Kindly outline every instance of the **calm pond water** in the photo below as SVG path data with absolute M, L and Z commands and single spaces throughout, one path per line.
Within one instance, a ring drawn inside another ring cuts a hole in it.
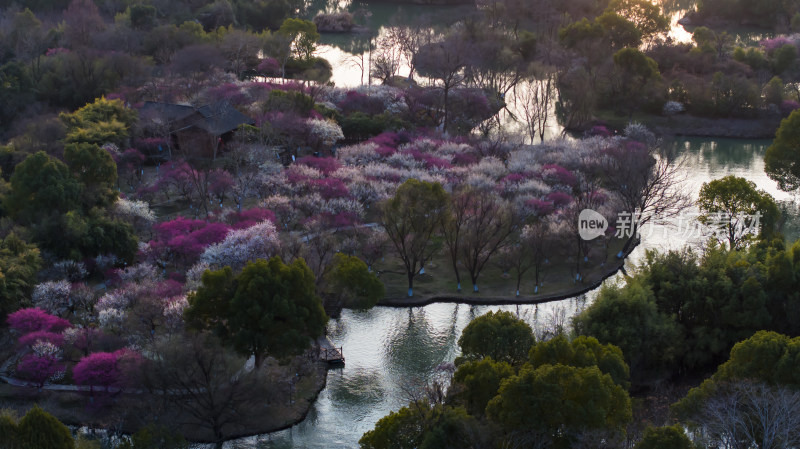
M 464 327 L 474 318 L 490 311 L 505 310 L 517 313 L 537 331 L 568 323 L 569 318 L 590 303 L 596 291 L 576 298 L 535 306 L 478 306 L 438 304 L 408 309 L 377 308 L 364 312 L 344 311 L 340 319 L 330 321 L 328 332 L 335 344 L 343 346 L 347 363 L 344 368 L 330 371 L 326 387 L 303 422 L 285 431 L 227 442 L 225 448 L 354 448 L 363 433 L 373 428 L 377 420 L 407 404 L 410 393 L 435 378 L 437 366 L 445 362 L 452 362 L 458 354 L 457 342 Z M 747 178 L 774 196 L 793 218 L 783 228 L 789 239 L 800 237 L 797 206 L 792 196 L 779 190 L 764 172 L 763 155 L 770 141 L 689 138 L 667 143 L 683 163 L 686 176 L 685 188 L 696 197 L 702 183 L 731 174 Z M 361 82 L 361 70 L 353 64 L 353 55 L 362 52 L 358 36 L 325 36 L 320 55 L 329 59 L 334 68 L 334 80 L 337 86 L 358 86 Z M 648 248 L 669 249 L 699 243 L 703 239 L 691 239 L 676 233 L 674 227 L 657 225 L 626 263 L 633 267 Z M 666 9 L 673 21 L 672 37 L 681 41 L 691 40 L 691 35 L 676 23 L 691 2 L 672 0 Z M 386 23 L 400 8 L 388 5 L 373 6 L 372 25 Z M 442 12 L 443 8 L 409 7 L 415 12 Z M 613 277 L 606 282 L 617 282 L 619 277 Z M 559 134 L 557 128 L 549 134 Z

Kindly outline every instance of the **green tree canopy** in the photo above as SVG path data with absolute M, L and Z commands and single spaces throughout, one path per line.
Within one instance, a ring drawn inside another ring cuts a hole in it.
M 311 60 L 320 36 L 314 23 L 306 20 L 293 18 L 286 18 L 277 33 L 290 37 L 292 42 L 291 45 L 295 58 L 305 60 Z
M 255 356 L 256 365 L 260 366 L 266 354 L 281 358 L 299 354 L 308 347 L 311 339 L 319 337 L 324 331 L 327 320 L 321 301 L 315 291 L 315 276 L 301 258 L 287 265 L 277 256 L 268 261 L 260 259 L 247 264 L 240 274 L 234 276 L 230 268 L 204 274 L 202 286 L 188 297 L 190 306 L 186 311 L 187 320 L 196 327 L 213 329 L 228 344 L 242 354 Z
M 17 310 L 28 302 L 37 280 L 36 274 L 41 266 L 41 260 L 38 249 L 35 245 L 26 243 L 13 232 L 5 237 L 0 244 L 0 322 L 4 322 L 6 315 Z
M 84 187 L 81 198 L 87 209 L 97 206 L 104 207 L 110 206 L 117 199 L 117 192 L 114 187 L 117 182 L 117 166 L 109 153 L 96 144 L 83 142 L 81 143 L 70 143 L 65 146 L 64 159 L 71 172 Z
M 629 366 L 634 381 L 643 381 L 650 378 L 668 376 L 674 367 L 677 352 L 681 345 L 681 333 L 673 319 L 668 315 L 658 310 L 655 295 L 643 279 L 635 277 L 627 280 L 625 286 L 604 285 L 595 301 L 572 321 L 578 334 L 592 336 L 604 343 L 608 343 L 621 349 Z
M 634 23 L 622 16 L 612 11 L 606 11 L 595 19 L 595 22 L 602 28 L 604 37 L 612 49 L 621 49 L 627 47 L 637 48 L 641 43 L 642 37 L 642 31 L 638 29 Z
M 727 241 L 729 249 L 739 249 L 756 235 L 761 238 L 769 238 L 774 234 L 780 215 L 780 211 L 772 196 L 762 190 L 757 190 L 755 183 L 743 178 L 730 175 L 723 178 L 711 181 L 702 185 L 698 200 L 698 206 L 703 213 L 698 219 L 703 223 L 712 227 L 718 239 L 722 241 Z
M 695 447 L 681 426 L 675 425 L 655 428 L 651 427 L 647 428 L 641 441 L 633 449 L 692 449 Z
M 780 188 L 787 191 L 800 189 L 800 142 L 800 110 L 795 110 L 786 118 L 782 120 L 772 144 L 768 147 L 764 157 L 765 163 L 765 171 L 770 178 L 778 182 Z
M 514 368 L 506 362 L 496 362 L 490 356 L 479 360 L 466 362 L 460 365 L 454 374 L 453 380 L 458 386 L 454 388 L 457 399 L 463 402 L 469 412 L 475 416 L 482 416 L 489 401 L 496 396 L 502 381 L 516 374 Z
M 566 365 L 578 367 L 588 367 L 595 366 L 599 368 L 602 373 L 610 375 L 614 382 L 626 389 L 629 387 L 629 371 L 623 357 L 623 353 L 620 348 L 610 344 L 603 345 L 594 337 L 579 336 L 570 342 L 564 335 L 558 335 L 550 340 L 538 343 L 530 349 L 530 358 L 529 363 L 534 369 L 544 365 Z
M 630 399 L 626 391 L 614 382 L 610 375 L 604 374 L 596 367 L 581 368 L 563 365 L 544 365 L 536 369 L 526 364 L 519 374 L 504 381 L 497 396 L 488 403 L 487 410 L 488 416 L 501 427 L 510 431 L 516 430 L 538 434 L 552 441 L 555 447 L 570 447 L 572 440 L 580 433 L 586 430 L 606 431 L 612 434 L 621 433 L 632 416 Z
M 475 419 L 467 414 L 463 408 L 443 405 L 430 405 L 425 401 L 417 401 L 380 419 L 376 424 L 374 429 L 365 433 L 359 441 L 361 449 L 458 449 L 466 447 L 475 447 L 470 444 L 474 438 L 473 431 L 477 424 Z
M 62 113 L 60 117 L 68 127 L 66 142 L 83 142 L 101 145 L 108 143 L 113 143 L 120 147 L 124 145 L 130 135 L 130 129 L 136 123 L 137 117 L 136 111 L 128 108 L 119 99 L 111 100 L 101 97 L 72 113 Z
M 19 449 L 38 449 L 42 448 L 55 449 L 75 449 L 75 443 L 68 428 L 52 415 L 46 412 L 36 405 L 19 420 L 16 430 Z
M 787 387 L 796 391 L 800 388 L 800 337 L 792 338 L 770 331 L 759 331 L 752 336 L 736 344 L 730 352 L 730 358 L 718 368 L 716 372 L 699 386 L 690 390 L 687 396 L 673 405 L 674 411 L 683 419 L 690 419 L 702 411 L 707 401 L 737 382 L 753 382 L 774 387 Z
M 490 357 L 496 361 L 505 362 L 515 365 L 519 365 L 525 362 L 528 356 L 528 351 L 535 342 L 533 334 L 529 325 L 509 312 L 490 312 L 471 321 L 465 328 L 458 342 L 463 354 L 456 360 L 458 365 L 461 361 L 478 360 L 485 357 Z
M 43 150 L 28 157 L 16 167 L 10 179 L 11 191 L 4 199 L 6 210 L 11 216 L 26 224 L 36 221 L 40 217 L 50 215 L 54 212 L 64 213 L 77 207 L 80 197 L 80 184 L 71 174 L 67 166 L 60 161 L 47 155 Z
M 629 82 L 635 82 L 638 84 L 645 84 L 649 79 L 659 78 L 660 74 L 656 61 L 646 55 L 636 48 L 624 48 L 615 53 L 613 57 L 614 62 L 622 71 L 624 75 Z
M 325 292 L 341 300 L 344 308 L 369 309 L 385 296 L 385 288 L 383 282 L 379 280 L 375 274 L 370 272 L 366 264 L 358 257 L 337 253 L 334 257 L 331 270 L 325 276 Z
M 607 11 L 613 11 L 633 23 L 640 31 L 644 37 L 652 37 L 660 33 L 665 33 L 669 28 L 669 19 L 661 14 L 661 10 L 659 5 L 654 4 L 647 0 L 611 0 L 608 7 Z

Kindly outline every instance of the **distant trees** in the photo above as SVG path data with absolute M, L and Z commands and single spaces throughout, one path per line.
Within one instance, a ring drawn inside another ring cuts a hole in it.
M 248 263 L 240 274 L 235 275 L 229 266 L 217 271 L 207 271 L 203 276 L 200 288 L 188 296 L 189 306 L 185 312 L 186 319 L 192 327 L 214 331 L 226 343 L 242 354 L 255 356 L 256 366 L 261 366 L 265 356 L 270 355 L 280 358 L 298 354 L 308 347 L 309 340 L 322 335 L 327 319 L 320 298 L 316 295 L 314 275 L 301 258 L 288 265 L 284 264 L 277 255 L 268 261 L 262 259 Z
M 645 38 L 651 38 L 660 33 L 664 33 L 668 30 L 669 24 L 669 19 L 661 14 L 660 7 L 645 0 L 611 0 L 608 7 L 607 11 L 613 11 L 633 23 Z
M 468 58 L 469 50 L 467 41 L 457 34 L 449 34 L 445 39 L 439 42 L 433 42 L 420 47 L 414 58 L 414 66 L 421 75 L 433 78 L 440 82 L 440 88 L 443 93 L 443 115 L 442 128 L 445 132 L 449 131 L 450 119 L 450 92 L 465 81 L 464 69 L 469 62 Z
M 287 18 L 277 32 L 290 38 L 291 42 L 291 47 L 295 58 L 303 60 L 310 60 L 320 36 L 313 22 L 300 19 Z

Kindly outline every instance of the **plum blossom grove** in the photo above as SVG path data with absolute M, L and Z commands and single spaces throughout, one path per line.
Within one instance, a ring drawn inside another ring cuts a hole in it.
M 577 244 L 574 230 L 566 223 L 577 208 L 591 205 L 611 218 L 618 212 L 613 191 L 605 190 L 599 174 L 605 157 L 640 143 L 622 137 L 594 137 L 582 140 L 563 140 L 535 146 L 498 145 L 492 148 L 464 139 L 453 140 L 402 133 L 385 133 L 362 143 L 339 148 L 337 158 L 308 156 L 279 171 L 272 169 L 261 181 L 269 186 L 256 186 L 247 201 L 258 206 L 240 210 L 223 201 L 224 208 L 201 218 L 178 217 L 151 224 L 152 240 L 140 247 L 141 263 L 106 272 L 108 289 L 104 293 L 86 294 L 84 284 L 62 280 L 42 282 L 34 290 L 35 309 L 23 309 L 9 316 L 8 323 L 16 331 L 22 354 L 17 374 L 38 385 L 57 380 L 66 369 L 88 366 L 106 373 L 75 378 L 106 388 L 117 385 L 113 368 L 78 364 L 101 348 L 112 355 L 94 356 L 110 366 L 115 351 L 135 351 L 147 340 L 162 336 L 167 338 L 182 329 L 182 310 L 187 306 L 186 291 L 198 287 L 200 275 L 208 268 L 230 266 L 240 270 L 247 261 L 279 255 L 288 260 L 303 256 L 315 270 L 324 271 L 333 254 L 341 250 L 365 259 L 372 271 L 379 260 L 394 255 L 380 227 L 360 227 L 375 217 L 380 203 L 394 195 L 399 185 L 411 178 L 441 184 L 452 196 L 467 187 L 508 206 L 518 226 L 491 259 L 521 277 L 534 272 L 538 278 L 548 257 L 577 254 L 582 257 L 601 248 Z M 154 222 L 143 200 L 127 200 L 119 204 L 119 213 L 140 216 L 144 224 Z M 534 252 L 540 259 L 522 260 L 530 252 L 510 250 L 521 242 L 526 245 L 537 239 L 551 243 Z M 581 264 L 578 259 L 575 276 L 580 276 Z
M 10 314 L 6 320 L 16 339 L 14 375 L 41 389 L 52 383 L 70 382 L 87 387 L 94 396 L 116 394 L 137 385 L 139 371 L 153 361 L 149 348 L 189 335 L 184 313 L 206 280 L 204 274 L 227 267 L 239 274 L 249 262 L 279 256 L 286 264 L 302 259 L 311 270 L 313 287 L 322 292 L 339 254 L 358 257 L 385 284 L 411 282 L 437 264 L 448 268 L 438 272 L 448 286 L 447 294 L 460 292 L 462 276 L 471 282 L 473 292 L 480 292 L 494 266 L 500 268 L 509 295 L 532 295 L 548 290 L 543 281 L 554 260 L 561 260 L 574 284 L 582 283 L 587 270 L 605 262 L 613 232 L 591 242 L 581 241 L 576 225 L 579 211 L 591 207 L 613 222 L 621 208 L 620 194 L 604 176 L 609 158 L 641 158 L 639 166 L 649 166 L 657 144 L 646 129 L 634 126 L 626 138 L 600 134 L 581 140 L 556 140 L 534 146 L 469 137 L 449 137 L 446 133 L 420 128 L 415 131 L 384 131 L 401 128 L 408 115 L 425 115 L 431 108 L 402 90 L 376 86 L 351 90 L 256 83 L 230 83 L 222 93 L 256 120 L 241 127 L 216 160 L 201 160 L 180 149 L 156 150 L 170 144 L 155 126 L 143 122 L 130 151 L 107 149 L 117 161 L 120 177 L 115 188 L 120 194 L 109 206 L 109 215 L 130 224 L 140 243 L 134 259 L 105 254 L 52 264 L 32 290 L 30 306 Z M 402 243 L 417 238 L 411 233 L 397 236 L 386 233 L 385 206 L 409 181 L 441 186 L 447 201 L 427 237 L 442 243 L 432 251 L 423 247 L 422 259 L 406 266 L 408 273 L 398 272 Z M 398 126 L 383 126 L 378 132 L 358 120 L 375 113 Z M 480 121 L 453 111 L 452 123 L 470 128 Z M 359 118 L 338 124 L 330 118 L 344 112 Z M 394 286 L 387 295 L 402 296 L 406 286 Z

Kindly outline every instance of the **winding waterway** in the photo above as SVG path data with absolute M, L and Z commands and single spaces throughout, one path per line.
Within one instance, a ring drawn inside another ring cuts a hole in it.
M 536 306 L 473 306 L 450 304 L 437 304 L 411 309 L 376 308 L 365 312 L 344 311 L 340 318 L 331 321 L 328 331 L 335 344 L 344 348 L 345 368 L 330 371 L 326 385 L 305 421 L 290 429 L 278 433 L 229 442 L 226 448 L 353 448 L 363 433 L 373 428 L 376 421 L 390 412 L 397 410 L 409 402 L 408 392 L 433 379 L 440 363 L 453 361 L 458 354 L 457 340 L 470 320 L 489 311 L 506 310 L 517 313 L 538 331 L 566 323 L 570 317 L 590 303 L 595 291 L 579 297 Z M 780 191 L 764 172 L 763 154 L 770 141 L 715 140 L 692 138 L 671 142 L 684 164 L 687 189 L 696 195 L 702 183 L 731 174 L 747 178 L 771 194 L 796 217 L 797 211 L 789 194 Z M 646 249 L 676 249 L 687 243 L 687 238 L 669 227 L 657 226 L 633 253 L 627 262 L 630 267 L 640 260 Z M 799 238 L 797 219 L 789 222 L 786 227 L 788 239 Z M 613 277 L 606 282 L 616 282 L 619 278 Z
M 440 364 L 453 361 L 458 354 L 457 341 L 464 327 L 474 318 L 490 311 L 505 310 L 517 313 L 537 331 L 568 323 L 569 318 L 590 303 L 595 291 L 579 297 L 536 306 L 472 306 L 452 304 L 434 304 L 420 308 L 400 309 L 378 307 L 366 312 L 344 311 L 341 317 L 330 322 L 328 332 L 335 344 L 344 348 L 346 366 L 329 372 L 326 386 L 303 422 L 285 431 L 227 442 L 225 448 L 354 448 L 363 433 L 373 428 L 378 419 L 408 403 L 410 393 L 433 379 Z M 703 182 L 729 175 L 743 176 L 774 196 L 793 218 L 798 216 L 793 196 L 779 190 L 776 183 L 764 174 L 763 155 L 770 141 L 688 138 L 665 143 L 673 148 L 686 176 L 685 187 L 695 197 Z M 360 84 L 361 70 L 352 64 L 353 54 L 342 49 L 350 38 L 350 48 L 356 47 L 351 36 L 330 37 L 319 53 L 331 61 L 334 68 L 334 80 L 338 86 L 355 86 Z M 631 267 L 642 257 L 646 249 L 675 249 L 687 244 L 699 244 L 703 240 L 680 234 L 674 227 L 656 225 L 625 263 Z M 668 11 L 673 20 L 673 38 L 686 42 L 692 37 L 675 23 L 682 15 L 680 1 L 676 1 L 675 11 Z M 785 224 L 784 231 L 788 239 L 798 238 L 800 226 L 795 218 Z M 391 13 L 391 8 L 381 4 L 376 12 L 384 16 Z M 619 277 L 612 277 L 606 282 L 617 282 Z M 330 39 L 340 40 L 332 46 Z

